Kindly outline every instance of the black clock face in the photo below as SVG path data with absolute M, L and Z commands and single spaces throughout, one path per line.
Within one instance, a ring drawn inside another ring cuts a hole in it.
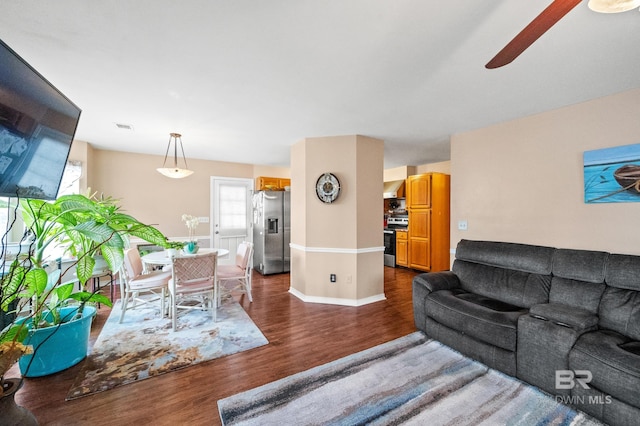
M 316 184 L 316 191 L 318 198 L 322 201 L 326 203 L 331 203 L 336 200 L 339 194 L 340 190 L 340 185 L 339 181 L 336 176 L 330 173 L 325 173 L 319 177 Z

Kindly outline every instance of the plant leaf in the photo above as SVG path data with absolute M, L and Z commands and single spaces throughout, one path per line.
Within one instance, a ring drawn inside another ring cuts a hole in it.
M 123 263 L 124 259 L 124 253 L 122 249 L 109 246 L 101 246 L 101 253 L 103 257 L 109 266 L 109 269 L 113 272 L 119 271 Z
M 70 295 L 69 298 L 82 302 L 88 302 L 101 303 L 111 307 L 112 303 L 110 299 L 102 294 L 83 291 L 77 292 Z
M 28 335 L 28 328 L 21 324 L 13 324 L 4 330 L 0 334 L 0 343 L 4 342 L 13 341 L 22 343 Z
M 84 255 L 78 259 L 76 266 L 76 274 L 79 281 L 83 285 L 92 277 L 95 264 L 95 260 L 92 256 L 88 255 Z
M 47 272 L 41 268 L 35 268 L 30 270 L 26 273 L 25 280 L 26 285 L 29 293 L 28 296 L 35 295 L 39 296 L 45 293 L 49 279 Z
M 166 237 L 159 230 L 152 226 L 139 223 L 139 225 L 131 228 L 128 232 L 132 235 L 141 238 L 150 243 L 162 246 L 166 243 Z
M 0 308 L 6 313 L 9 309 L 9 304 L 17 298 L 25 280 L 25 276 L 26 268 L 20 264 L 16 259 L 11 265 L 7 274 L 0 279 L 0 289 L 2 289 Z
M 52 299 L 57 298 L 58 299 L 55 303 L 56 307 L 60 302 L 63 302 L 70 298 L 73 292 L 74 283 L 70 282 L 56 287 L 55 291 L 53 292 Z
M 124 243 L 118 232 L 105 224 L 100 224 L 93 221 L 79 223 L 74 229 L 85 237 L 99 244 L 103 244 L 115 247 L 124 248 Z

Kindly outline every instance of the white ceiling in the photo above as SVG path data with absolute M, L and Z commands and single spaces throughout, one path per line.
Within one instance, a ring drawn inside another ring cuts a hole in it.
M 290 146 L 306 137 L 360 134 L 385 140 L 385 168 L 449 160 L 449 135 L 640 87 L 640 13 L 634 11 L 610 16 L 591 12 L 584 1 L 509 66 L 489 71 L 483 65 L 549 4 L 551 0 L 447 0 L 135 0 L 25 0 L 19 1 L 1 0 L 0 37 L 83 110 L 76 137 L 102 149 L 164 155 L 170 132 L 182 132 L 186 157 L 288 167 Z M 115 123 L 132 125 L 133 131 L 118 130 Z

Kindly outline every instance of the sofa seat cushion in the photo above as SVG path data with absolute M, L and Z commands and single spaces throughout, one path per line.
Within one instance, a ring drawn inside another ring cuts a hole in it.
M 457 330 L 477 340 L 511 351 L 516 351 L 517 335 L 517 323 L 520 316 L 526 314 L 528 310 L 484 296 L 466 292 L 460 289 L 438 291 L 430 294 L 425 301 L 425 310 L 428 316 L 440 323 L 452 329 Z
M 500 300 L 506 303 L 524 308 L 528 308 L 533 305 L 548 302 L 552 276 L 535 274 L 469 262 L 456 259 L 452 267 L 452 272 L 457 276 L 460 283 L 459 287 L 468 292 Z
M 608 287 L 604 292 L 599 305 L 600 328 L 614 330 L 635 340 L 640 342 L 640 291 L 627 290 L 622 288 Z
M 583 334 L 576 343 L 569 356 L 569 365 L 572 370 L 589 370 L 593 377 L 590 385 L 628 404 L 638 407 L 640 406 L 640 354 L 638 354 L 638 343 L 614 331 L 608 330 L 600 330 Z

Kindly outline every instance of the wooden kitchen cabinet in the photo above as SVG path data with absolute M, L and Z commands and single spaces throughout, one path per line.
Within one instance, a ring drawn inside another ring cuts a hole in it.
M 287 178 L 288 179 L 283 178 L 279 178 L 278 183 L 279 181 L 279 187 L 284 190 L 285 188 L 286 187 L 291 185 L 291 180 Z
M 432 183 L 431 174 L 423 174 L 421 175 L 416 175 L 410 176 L 407 180 L 407 191 L 408 207 L 411 207 L 415 209 L 429 209 L 431 206 L 431 181 Z
M 396 237 L 396 264 L 400 266 L 409 267 L 408 248 L 408 231 L 398 231 L 398 229 L 395 233 Z
M 409 219 L 408 240 L 408 263 L 410 268 L 431 272 L 448 270 L 450 266 L 450 176 L 442 173 L 427 173 L 425 174 L 409 176 L 407 180 L 407 207 Z
M 286 186 L 290 186 L 292 180 L 286 178 L 269 177 L 261 176 L 256 178 L 255 186 L 257 191 L 264 190 L 284 190 Z

